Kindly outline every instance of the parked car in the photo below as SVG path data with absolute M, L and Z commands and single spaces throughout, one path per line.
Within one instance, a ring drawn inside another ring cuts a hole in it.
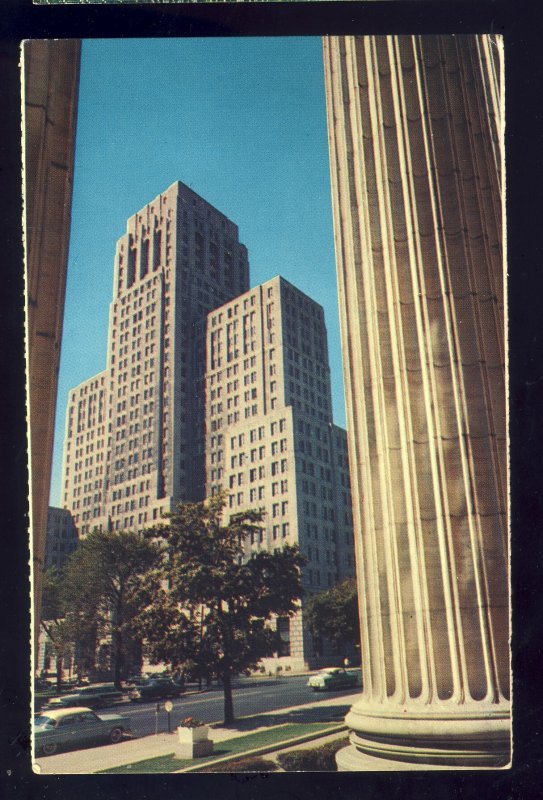
M 139 672 L 138 674 L 133 674 L 128 676 L 123 683 L 130 687 L 135 684 L 139 684 L 148 680 L 148 676 Z
M 311 676 L 308 681 L 307 685 L 315 691 L 322 691 L 354 687 L 358 685 L 358 674 L 339 667 L 322 668 L 317 674 Z
M 126 716 L 115 714 L 109 714 L 99 715 L 89 708 L 83 707 L 74 707 L 67 709 L 61 709 L 38 713 L 34 720 L 34 733 L 36 750 L 45 755 L 52 755 L 60 748 L 66 746 L 80 746 L 103 739 L 115 744 L 121 741 L 126 733 L 130 733 L 130 719 Z
M 66 707 L 81 706 L 93 708 L 99 708 L 127 698 L 126 692 L 118 690 L 113 683 L 104 683 L 102 684 L 92 684 L 88 686 L 80 688 L 67 694 L 56 697 L 50 699 L 43 708 L 47 710 Z
M 151 678 L 141 682 L 128 689 L 128 697 L 133 701 L 178 697 L 184 692 L 184 688 L 170 678 Z

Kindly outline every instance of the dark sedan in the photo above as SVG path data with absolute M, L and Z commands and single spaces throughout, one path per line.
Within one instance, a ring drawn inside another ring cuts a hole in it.
M 156 678 L 143 681 L 128 689 L 128 695 L 130 699 L 134 701 L 141 700 L 148 700 L 179 697 L 184 692 L 184 688 L 171 679 L 167 678 Z
M 92 708 L 97 708 L 104 707 L 116 702 L 126 699 L 126 693 L 117 689 L 113 683 L 105 683 L 101 684 L 94 684 L 74 690 L 67 694 L 49 699 L 43 708 L 48 710 L 66 707 L 81 706 Z

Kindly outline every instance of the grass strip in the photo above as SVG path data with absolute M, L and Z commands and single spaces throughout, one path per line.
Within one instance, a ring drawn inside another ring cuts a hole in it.
M 239 755 L 224 756 L 214 761 L 212 765 L 208 767 L 205 763 L 201 765 L 192 763 L 190 767 L 177 770 L 182 773 L 226 771 L 229 764 L 233 765 L 241 760 L 249 761 L 252 759 L 256 760 L 267 754 L 283 749 L 287 750 L 292 747 L 303 744 L 312 742 L 321 737 L 334 733 L 339 733 L 346 729 L 344 725 L 337 725 L 335 726 L 330 726 L 326 729 L 320 727 L 316 730 L 308 733 L 291 736 L 287 739 L 282 739 L 275 738 L 274 741 L 266 745 L 260 745 Z
M 325 733 L 339 726 L 335 721 L 327 723 L 294 723 L 277 726 L 264 731 L 236 737 L 216 743 L 213 756 L 196 759 L 183 759 L 175 758 L 174 753 L 99 771 L 99 774 L 128 774 L 169 773 L 192 767 L 199 769 L 209 765 L 216 761 L 222 761 L 257 749 L 279 745 L 285 741 L 321 731 Z

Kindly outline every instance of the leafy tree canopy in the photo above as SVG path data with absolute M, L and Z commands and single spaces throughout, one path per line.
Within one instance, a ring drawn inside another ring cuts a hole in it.
M 74 627 L 81 636 L 93 625 L 99 634 L 111 638 L 114 679 L 118 686 L 127 667 L 126 651 L 135 634 L 134 619 L 150 601 L 153 590 L 158 589 L 159 576 L 156 570 L 160 564 L 161 552 L 158 544 L 133 531 L 105 531 L 94 529 L 82 542 L 69 561 L 63 586 L 63 597 Z
M 304 608 L 305 618 L 314 639 L 318 644 L 324 637 L 330 641 L 337 653 L 345 645 L 358 642 L 360 634 L 359 629 L 358 598 L 355 578 L 348 578 L 331 588 L 310 597 Z
M 162 542 L 164 560 L 162 571 L 163 585 L 140 617 L 141 629 L 146 637 L 147 652 L 154 663 L 165 662 L 175 671 L 190 663 L 199 665 L 222 679 L 225 693 L 225 723 L 230 723 L 234 719 L 230 677 L 255 667 L 262 657 L 272 655 L 278 648 L 277 634 L 268 623 L 274 615 L 283 616 L 292 615 L 302 594 L 300 570 L 304 560 L 296 547 L 289 546 L 272 553 L 264 551 L 251 554 L 246 560 L 244 545 L 248 537 L 258 535 L 263 512 L 250 510 L 232 516 L 225 522 L 225 496 L 220 494 L 205 502 L 181 504 L 166 524 L 148 531 L 148 535 Z
M 62 682 L 62 664 L 66 649 L 74 640 L 74 632 L 71 620 L 67 618 L 67 610 L 63 590 L 65 577 L 64 571 L 56 567 L 52 567 L 44 572 L 42 589 L 41 624 L 47 634 L 55 654 L 56 662 L 56 675 L 57 689 L 60 693 Z

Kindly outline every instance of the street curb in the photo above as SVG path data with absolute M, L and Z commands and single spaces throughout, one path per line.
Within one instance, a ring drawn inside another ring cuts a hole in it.
M 178 770 L 170 774 L 177 774 L 202 771 L 208 767 L 226 763 L 230 761 L 235 761 L 284 749 L 330 735 L 344 731 L 349 729 L 347 725 L 342 724 L 335 727 L 302 735 L 286 740 L 255 748 L 244 752 L 231 755 L 200 765 L 195 765 Z

